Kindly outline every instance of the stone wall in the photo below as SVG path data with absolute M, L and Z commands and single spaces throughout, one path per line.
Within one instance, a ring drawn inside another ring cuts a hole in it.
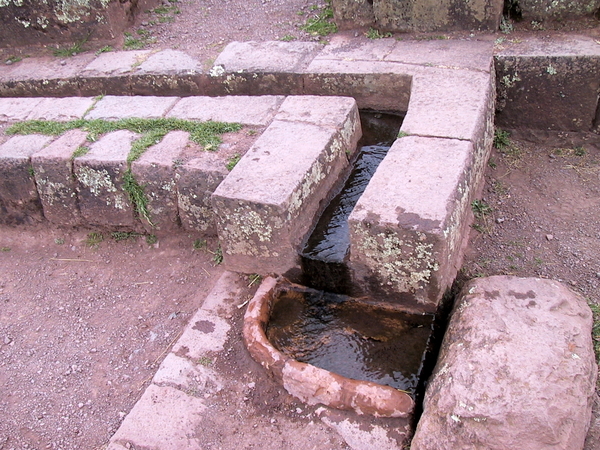
M 157 0 L 0 0 L 0 47 L 47 44 L 57 42 L 74 41 L 88 39 L 108 40 L 116 38 L 133 19 L 135 12 L 152 7 Z
M 520 13 L 523 20 L 533 20 L 538 21 L 555 20 L 559 21 L 586 16 L 600 15 L 600 0 L 509 0 L 508 2 Z

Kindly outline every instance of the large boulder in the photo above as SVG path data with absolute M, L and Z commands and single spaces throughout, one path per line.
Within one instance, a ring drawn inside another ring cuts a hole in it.
M 417 450 L 449 448 L 456 449 L 532 450 L 547 449 L 573 450 L 582 448 L 590 420 L 597 372 L 591 337 L 592 314 L 584 299 L 556 281 L 531 278 L 496 276 L 474 280 L 466 286 L 456 304 L 434 373 L 425 395 L 424 408 L 411 448 Z

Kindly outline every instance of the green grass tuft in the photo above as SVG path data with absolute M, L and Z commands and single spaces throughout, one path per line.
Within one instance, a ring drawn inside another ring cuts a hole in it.
M 138 215 L 142 217 L 152 226 L 154 226 L 148 209 L 148 199 L 144 191 L 144 189 L 135 179 L 130 168 L 124 173 L 123 180 L 123 187 L 134 207 Z
M 326 36 L 338 31 L 337 25 L 333 21 L 333 10 L 331 7 L 331 2 L 328 2 L 328 6 L 320 12 L 315 14 L 306 21 L 306 24 L 301 27 L 302 30 L 316 36 Z M 312 10 L 319 9 L 315 6 Z

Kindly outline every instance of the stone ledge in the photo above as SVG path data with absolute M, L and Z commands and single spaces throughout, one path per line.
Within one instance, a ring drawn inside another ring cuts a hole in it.
M 597 374 L 597 370 L 591 336 L 592 314 L 584 299 L 556 281 L 533 278 L 519 278 L 507 276 L 496 276 L 474 280 L 467 284 L 458 299 L 440 352 L 440 356 L 426 392 L 423 412 L 411 448 L 415 450 L 432 450 L 442 448 L 492 448 L 500 450 L 553 448 L 567 450 L 581 449 L 589 426 Z

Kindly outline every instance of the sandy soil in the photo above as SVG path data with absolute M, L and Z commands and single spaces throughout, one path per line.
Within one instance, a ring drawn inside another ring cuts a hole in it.
M 21 229 L 0 228 L 0 418 L 0 450 L 23 448 L 101 449 L 144 389 L 171 344 L 221 272 L 208 251 L 193 249 L 194 237 L 183 235 L 148 245 L 143 237 L 117 242 L 108 236 L 96 247 L 87 244 L 89 230 Z M 593 302 L 600 305 L 600 263 L 600 143 L 597 135 L 520 132 L 512 137 L 512 146 L 492 156 L 476 222 L 462 272 L 465 277 L 505 274 L 548 277 L 561 280 Z M 199 58 L 208 65 L 231 40 L 321 39 L 301 31 L 298 26 L 323 9 L 323 0 L 182 0 L 163 4 L 169 10 L 142 14 L 130 31 L 133 38 L 146 40 L 148 48 L 177 48 Z M 253 403 L 247 426 L 284 414 L 286 420 L 300 427 L 306 422 L 293 412 L 304 408 L 276 387 L 265 383 Z M 586 449 L 600 448 L 600 414 L 596 414 Z M 0 51 L 0 60 L 14 54 L 48 53 L 51 49 L 11 49 Z M 246 356 L 222 371 L 257 370 Z M 276 439 L 276 432 L 271 436 L 246 436 L 244 445 L 264 448 L 264 439 Z M 600 32 L 597 24 L 579 31 L 598 36 Z M 324 448 L 343 448 L 334 438 Z M 224 402 L 220 407 L 233 413 L 233 407 Z M 208 249 L 215 249 L 216 242 L 208 242 Z M 238 355 L 244 355 L 238 340 Z M 534 30 L 548 37 L 550 32 Z M 237 438 L 229 436 L 234 446 Z

